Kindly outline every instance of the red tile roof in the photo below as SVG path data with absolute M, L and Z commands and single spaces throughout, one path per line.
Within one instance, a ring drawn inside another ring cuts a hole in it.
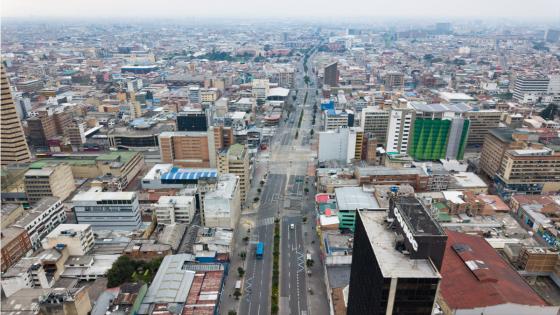
M 448 239 L 441 272 L 442 276 L 440 287 L 440 294 L 451 309 L 468 309 L 510 303 L 543 306 L 547 304 L 524 280 L 516 271 L 511 268 L 483 238 L 447 230 Z

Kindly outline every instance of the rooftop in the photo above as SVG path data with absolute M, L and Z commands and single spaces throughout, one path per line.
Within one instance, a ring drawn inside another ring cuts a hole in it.
M 402 217 L 414 235 L 443 235 L 444 233 L 440 226 L 431 216 L 428 209 L 426 209 L 420 201 L 415 197 L 400 196 L 397 200 L 396 205 Z
M 0 248 L 4 248 L 4 245 L 8 244 L 20 235 L 20 234 L 25 232 L 26 231 L 22 228 L 16 227 L 5 227 L 7 228 L 2 228 L 2 237 L 0 241 Z
M 381 269 L 384 278 L 440 278 L 440 275 L 431 262 L 426 259 L 413 259 L 395 249 L 396 238 L 396 234 L 388 228 L 385 221 L 387 217 L 386 212 L 359 211 L 358 213 L 362 221 L 375 256 Z
M 377 201 L 372 193 L 365 192 L 362 187 L 340 187 L 335 189 L 335 195 L 339 210 L 345 210 L 368 209 L 379 209 L 380 207 Z
M 194 279 L 195 271 L 185 270 L 182 268 L 185 262 L 193 260 L 195 258 L 190 254 L 178 254 L 164 257 L 164 258 L 152 283 L 143 301 L 143 304 L 164 302 L 173 303 L 184 303 L 186 300 Z
M 231 146 L 230 146 L 228 150 L 228 155 L 233 158 L 238 159 L 242 159 L 243 155 L 243 154 L 245 151 L 245 146 L 241 144 L 235 144 Z
M 56 237 L 60 235 L 62 235 L 71 236 L 72 234 L 68 232 L 83 232 L 92 226 L 89 224 L 60 224 L 46 236 L 49 237 Z
M 451 104 L 427 104 L 415 102 L 411 102 L 412 107 L 417 111 L 426 112 L 453 112 L 460 113 L 468 111 L 472 108 L 468 105 L 463 103 Z
M 475 174 L 471 172 L 457 172 L 459 173 L 451 174 L 451 175 L 456 185 L 462 188 L 488 187 L 486 186 L 488 186 L 480 177 Z
M 491 246 L 483 238 L 447 230 L 448 237 L 442 270 L 441 269 L 442 279 L 440 286 L 440 293 L 448 305 L 453 309 L 469 309 L 509 303 L 513 304 L 545 306 L 546 302 L 538 296 L 517 272 L 509 266 Z
M 216 169 L 198 169 L 182 168 L 173 167 L 171 170 L 161 175 L 161 180 L 194 180 L 210 178 L 217 178 L 218 174 Z
M 96 188 L 93 188 L 88 191 L 79 193 L 72 199 L 73 202 L 80 201 L 92 201 L 113 200 L 133 200 L 136 196 L 136 192 L 105 192 L 100 190 Z

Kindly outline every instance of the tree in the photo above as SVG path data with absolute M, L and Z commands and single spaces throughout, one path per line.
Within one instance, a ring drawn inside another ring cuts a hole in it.
M 308 259 L 306 262 L 307 267 L 309 268 L 313 266 L 314 262 L 314 260 L 312 259 Z
M 126 282 L 135 281 L 140 281 L 149 283 L 157 272 L 162 260 L 161 258 L 154 259 L 148 262 L 133 260 L 126 256 L 120 256 L 113 264 L 107 275 L 108 280 L 107 287 L 111 288 L 116 287 Z
M 237 315 L 237 312 L 234 310 L 230 310 L 228 313 L 228 315 Z M 235 291 L 234 294 L 235 296 Z
M 308 194 L 309 190 L 306 186 L 304 189 L 305 194 Z
M 560 115 L 559 109 L 557 104 L 550 103 L 543 111 L 541 111 L 539 115 L 544 119 L 549 120 L 554 120 L 555 117 L 559 115 Z
M 245 272 L 243 268 L 241 267 L 239 267 L 237 268 L 238 274 L 240 278 L 243 277 L 243 276 Z
M 239 300 L 239 297 L 242 295 L 240 289 L 235 289 L 234 293 L 233 294 L 236 300 Z
M 246 258 L 246 252 L 244 251 L 239 254 L 242 260 L 245 260 Z
M 259 200 L 258 196 L 257 198 L 256 196 L 253 200 L 255 201 L 253 202 L 258 202 Z
M 314 129 L 311 129 L 310 134 L 311 138 L 314 134 Z
M 309 86 L 310 80 L 309 76 L 305 75 L 304 78 L 304 82 L 307 86 L 308 84 Z
M 242 239 L 244 242 L 248 242 L 249 241 L 249 237 L 247 236 Z

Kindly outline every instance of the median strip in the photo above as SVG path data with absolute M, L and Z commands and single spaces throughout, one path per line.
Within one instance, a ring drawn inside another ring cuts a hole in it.
M 277 217 L 274 222 L 275 222 L 274 234 L 273 251 L 273 265 L 272 280 L 271 303 L 271 314 L 278 314 L 279 307 L 278 303 L 279 299 L 279 268 L 280 246 L 280 222 Z

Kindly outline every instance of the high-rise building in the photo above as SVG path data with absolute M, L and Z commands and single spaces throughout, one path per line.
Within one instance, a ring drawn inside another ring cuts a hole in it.
M 462 116 L 470 107 L 464 104 L 428 104 L 414 103 L 412 106 L 416 112 L 416 116 L 414 122 L 412 138 L 408 150 L 408 154 L 416 159 L 423 160 L 453 159 L 462 160 L 466 146 L 470 122 Z
M 415 117 L 415 112 L 410 109 L 395 109 L 390 111 L 389 121 L 387 133 L 386 151 L 389 153 L 395 153 L 406 154 L 408 150 L 409 144 L 411 141 L 411 133 Z
M 479 165 L 481 170 L 488 176 L 492 178 L 496 175 L 501 165 L 504 155 L 507 150 L 518 149 L 524 149 L 527 145 L 527 141 L 533 137 L 536 141 L 536 136 L 533 136 L 527 132 L 508 128 L 494 128 L 496 129 L 491 129 L 485 137 L 481 152 Z
M 468 136 L 467 141 L 467 146 L 482 146 L 485 137 L 489 132 L 492 129 L 498 128 L 502 116 L 502 112 L 497 110 L 481 110 L 477 111 L 469 111 L 465 113 L 465 118 L 470 121 Z
M 340 127 L 335 130 L 330 130 L 322 132 L 319 132 L 319 140 L 318 157 L 319 161 L 341 161 L 345 163 L 350 163 L 354 160 L 360 161 L 362 157 L 363 139 L 364 133 L 360 127 Z
M 177 113 L 177 131 L 197 131 L 204 132 L 208 130 L 208 120 L 205 112 L 201 110 L 194 110 L 190 111 L 185 111 Z
M 448 22 L 439 22 L 435 24 L 435 28 L 436 34 L 442 34 L 440 35 L 450 34 L 452 31 L 452 24 Z
M 46 197 L 37 202 L 31 210 L 27 210 L 23 217 L 19 219 L 11 226 L 25 229 L 28 233 L 32 248 L 35 250 L 41 247 L 41 242 L 45 236 L 60 224 L 66 221 L 66 213 L 61 199 L 54 197 Z
M 439 270 L 441 270 L 447 237 L 440 226 L 431 216 L 426 208 L 415 197 L 395 197 L 390 200 L 389 215 L 382 211 L 358 211 L 354 240 L 347 314 L 351 315 L 358 314 L 406 314 L 431 315 L 441 277 Z
M 554 29 L 548 29 L 546 32 L 545 36 L 545 40 L 548 42 L 553 43 L 558 42 L 560 39 L 560 30 Z
M 350 110 L 341 110 L 329 109 L 324 111 L 323 120 L 324 118 L 324 130 L 335 130 L 340 127 L 354 127 L 354 112 Z
M 76 188 L 74 181 L 72 170 L 70 166 L 64 163 L 55 165 L 36 169 L 36 168 L 29 169 L 24 176 L 24 184 L 27 197 L 30 203 L 36 202 L 45 197 L 57 197 L 63 200 L 67 198 Z
M 381 109 L 372 106 L 368 106 L 363 109 L 361 113 L 360 124 L 363 131 L 365 133 L 373 135 L 379 143 L 385 143 L 387 136 L 389 121 L 389 116 L 390 112 L 386 110 Z
M 515 81 L 513 93 L 513 99 L 521 103 L 533 103 L 537 102 L 539 97 L 541 97 L 548 92 L 549 78 L 544 76 L 518 76 Z
M 239 177 L 239 185 L 241 202 L 245 202 L 250 187 L 251 179 L 250 175 L 249 154 L 245 146 L 241 144 L 235 144 L 221 151 L 218 156 L 218 169 L 220 174 L 224 174 L 228 173 L 233 174 Z
M 94 187 L 88 191 L 77 194 L 72 200 L 74 213 L 79 224 L 90 224 L 93 230 L 119 230 L 128 231 L 140 228 L 142 221 L 141 222 L 138 197 L 136 192 L 103 192 L 100 188 Z
M 324 81 L 323 79 L 324 84 L 329 86 L 334 87 L 338 86 L 339 80 L 339 75 L 338 71 L 337 62 L 327 65 L 324 69 Z
M 403 90 L 404 86 L 404 75 L 403 73 L 395 72 L 387 72 L 383 77 L 384 86 L 385 90 L 389 91 L 394 90 Z
M 30 153 L 24 134 L 23 129 L 14 104 L 8 80 L 3 64 L 1 66 L 1 113 L 0 117 L 1 141 L 0 150 L 1 154 L 0 159 L 1 165 L 5 165 L 13 163 L 24 163 L 30 161 Z

